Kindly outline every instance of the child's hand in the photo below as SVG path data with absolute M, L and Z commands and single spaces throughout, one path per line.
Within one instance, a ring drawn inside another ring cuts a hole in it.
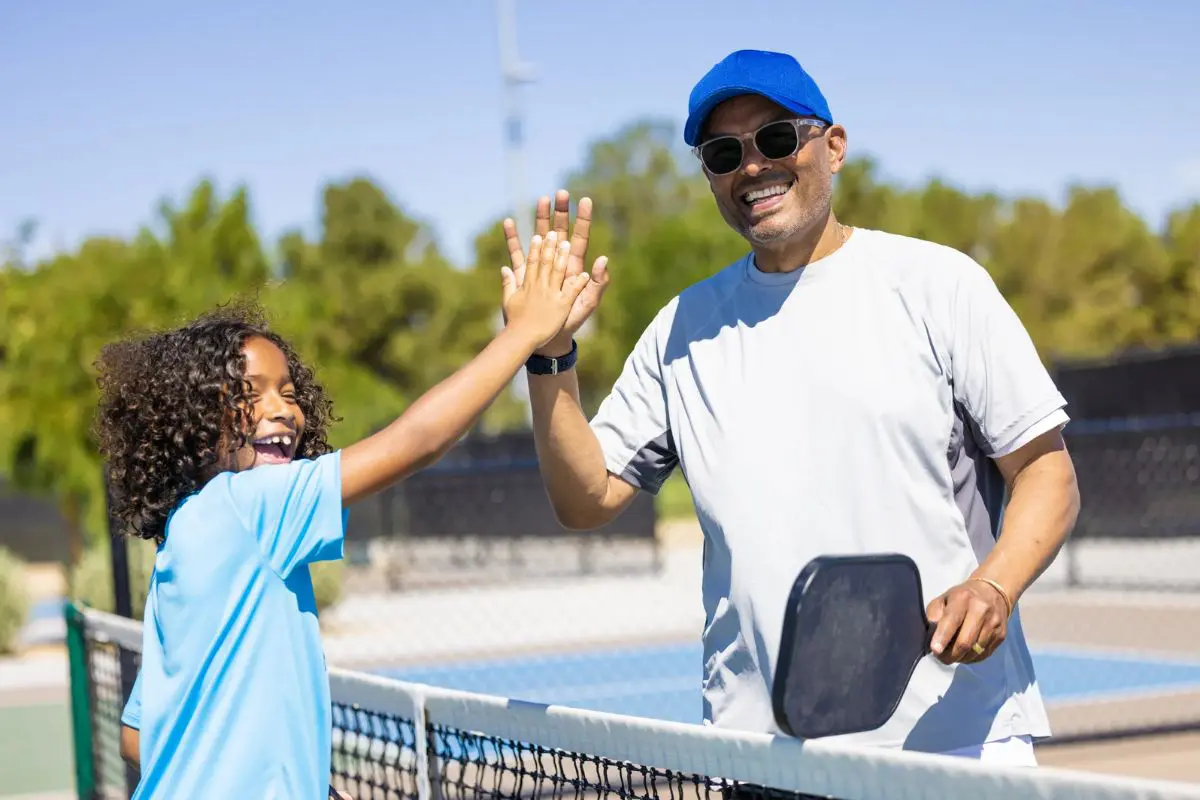
M 576 300 L 591 280 L 586 272 L 567 277 L 570 243 L 563 239 L 560 243 L 558 231 L 551 231 L 543 238 L 536 236 L 531 240 L 529 254 L 524 266 L 524 274 L 519 282 L 511 267 L 502 268 L 504 317 L 509 328 L 527 334 L 533 348 L 540 347 L 554 337 L 562 328 Z

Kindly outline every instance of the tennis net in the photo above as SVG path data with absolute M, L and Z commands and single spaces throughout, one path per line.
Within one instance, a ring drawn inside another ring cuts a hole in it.
M 998 768 L 967 759 L 833 745 L 550 706 L 408 683 L 332 668 L 333 740 L 331 785 L 360 800 L 506 800 L 520 798 L 702 798 L 714 800 L 890 799 L 1007 800 L 1014 798 L 1200 798 L 1200 786 L 1105 777 L 1055 769 Z M 71 607 L 67 609 L 77 781 L 80 798 L 129 798 L 136 780 L 119 755 L 120 716 L 141 645 L 141 624 L 108 614 Z

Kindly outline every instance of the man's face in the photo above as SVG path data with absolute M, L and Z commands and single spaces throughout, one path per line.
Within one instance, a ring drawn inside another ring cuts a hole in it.
M 739 168 L 725 175 L 714 175 L 706 171 L 712 193 L 725 221 L 755 246 L 779 243 L 819 230 L 826 220 L 831 204 L 833 174 L 840 169 L 845 152 L 845 131 L 839 125 L 825 127 L 799 126 L 799 147 L 794 154 L 778 160 L 767 159 L 759 152 L 752 139 L 742 139 L 743 158 Z M 752 133 L 768 123 L 796 118 L 794 114 L 759 95 L 744 95 L 729 99 L 716 107 L 707 119 L 701 143 L 726 135 L 738 136 Z

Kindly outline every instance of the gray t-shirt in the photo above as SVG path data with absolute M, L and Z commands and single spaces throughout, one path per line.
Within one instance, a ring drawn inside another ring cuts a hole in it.
M 800 569 L 816 555 L 902 552 L 913 558 L 921 572 L 926 602 L 967 578 L 994 546 L 1005 495 L 1004 480 L 991 460 L 1066 422 L 1065 404 L 1018 318 L 980 265 L 960 252 L 934 243 L 858 228 L 838 251 L 793 273 L 762 273 L 750 255 L 679 294 L 650 323 L 593 421 L 610 473 L 653 493 L 679 464 L 690 487 L 704 534 L 703 599 L 705 611 L 703 700 L 705 721 L 724 727 L 777 734 L 770 695 L 787 595 Z M 938 752 L 1018 735 L 1049 736 L 1049 727 L 1018 613 L 1013 613 L 1006 643 L 978 664 L 945 666 L 932 657 L 921 660 L 897 713 L 883 728 L 838 740 Z

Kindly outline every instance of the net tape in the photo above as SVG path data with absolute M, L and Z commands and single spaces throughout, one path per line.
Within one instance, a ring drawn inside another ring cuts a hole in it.
M 1139 798 L 1200 798 L 1200 785 L 1118 778 L 1051 768 L 996 767 L 968 759 L 871 748 L 857 748 L 546 705 L 398 681 L 333 667 L 330 671 L 333 717 L 332 784 L 360 800 L 441 800 L 563 797 L 690 798 L 798 800 L 813 797 L 847 800 L 937 800 L 1033 798 L 1111 800 Z M 93 746 L 101 797 L 129 797 L 117 748 L 122 704 L 118 651 L 141 651 L 141 624 L 89 609 L 83 615 L 88 651 Z

